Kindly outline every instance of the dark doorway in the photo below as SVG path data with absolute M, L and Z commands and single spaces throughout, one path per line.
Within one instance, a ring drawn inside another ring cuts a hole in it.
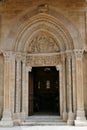
M 35 67 L 31 70 L 33 71 L 29 74 L 30 79 L 29 80 L 29 115 L 35 114 L 39 114 L 44 115 L 44 114 L 48 115 L 52 115 L 55 114 L 59 115 L 60 112 L 59 107 L 60 106 L 59 101 L 59 72 L 58 70 L 57 72 L 55 67 Z

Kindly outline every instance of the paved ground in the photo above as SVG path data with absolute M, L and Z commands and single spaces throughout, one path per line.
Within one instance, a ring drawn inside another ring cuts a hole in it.
M 68 126 L 20 126 L 22 127 L 18 127 L 6 128 L 0 127 L 0 130 L 87 130 L 87 127 L 82 127 Z

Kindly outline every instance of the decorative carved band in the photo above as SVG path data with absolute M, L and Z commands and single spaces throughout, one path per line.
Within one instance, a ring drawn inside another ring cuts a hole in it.
M 34 55 L 36 56 L 27 56 L 27 65 L 32 66 L 55 66 L 59 64 L 60 64 L 61 60 L 61 56 L 59 55 L 47 56 L 43 55 L 45 56 L 40 56 Z

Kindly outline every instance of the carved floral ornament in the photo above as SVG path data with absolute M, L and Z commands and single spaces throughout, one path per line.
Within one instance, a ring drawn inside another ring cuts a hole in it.
M 47 32 L 41 31 L 31 40 L 31 41 L 29 45 L 28 52 L 29 53 L 48 53 L 59 52 L 60 50 L 56 40 L 49 34 Z

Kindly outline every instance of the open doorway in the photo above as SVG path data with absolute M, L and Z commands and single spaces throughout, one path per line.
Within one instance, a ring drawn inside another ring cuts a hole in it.
M 57 71 L 55 67 L 33 67 L 32 70 L 33 71 L 29 73 L 29 115 L 34 115 L 32 114 L 41 115 L 59 115 L 60 113 L 59 91 L 59 71 Z

